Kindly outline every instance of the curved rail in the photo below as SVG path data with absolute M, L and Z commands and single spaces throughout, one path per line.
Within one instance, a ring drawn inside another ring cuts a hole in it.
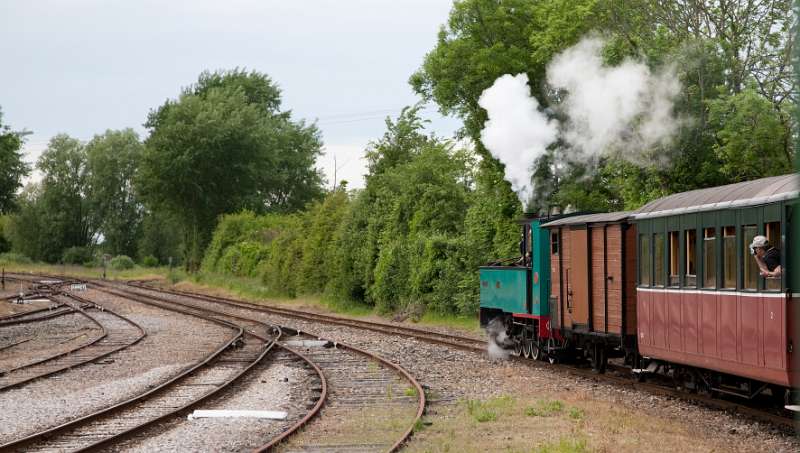
M 280 307 L 256 304 L 219 296 L 211 296 L 203 294 L 185 291 L 168 290 L 159 288 L 154 288 L 139 281 L 128 282 L 128 285 L 151 291 L 155 291 L 180 296 L 196 298 L 211 302 L 229 304 L 258 311 L 315 322 L 321 322 L 372 331 L 385 334 L 393 334 L 410 338 L 423 339 L 429 342 L 469 350 L 486 350 L 486 340 L 444 333 L 433 332 L 428 330 L 379 322 L 353 319 L 329 315 L 308 312 Z
M 596 381 L 603 381 L 611 384 L 679 399 L 711 408 L 741 414 L 751 419 L 765 422 L 790 431 L 798 429 L 798 423 L 791 414 L 786 413 L 779 415 L 732 401 L 723 400 L 692 394 L 662 385 L 637 382 L 630 376 L 620 377 L 607 374 L 600 374 L 565 364 L 549 364 L 512 356 L 511 359 L 531 367 L 554 370 Z M 184 291 L 164 290 L 164 292 L 185 297 L 195 297 L 212 302 L 248 307 L 258 311 L 316 322 L 320 322 L 409 337 L 430 343 L 442 345 L 479 353 L 486 353 L 486 342 L 471 338 L 448 334 L 441 334 L 425 330 L 369 321 L 356 320 L 255 304 L 224 297 L 212 296 Z M 130 284 L 136 287 L 153 291 L 161 291 L 139 281 L 135 281 Z
M 28 377 L 8 383 L 2 385 L 2 378 L 0 378 L 0 390 L 6 390 L 24 385 L 36 380 L 54 375 L 81 366 L 88 364 L 131 346 L 139 342 L 147 335 L 145 330 L 138 324 L 110 310 L 104 311 L 120 319 L 134 327 L 139 333 L 133 340 L 120 345 L 86 359 L 75 362 L 69 362 L 38 374 L 35 373 Z M 108 331 L 94 318 L 82 310 L 78 311 L 86 316 L 102 329 L 102 336 L 90 343 L 78 349 L 84 349 L 96 344 L 100 341 L 107 338 Z M 37 364 L 32 364 L 29 366 L 41 365 L 65 357 L 69 356 L 72 350 L 49 358 Z M 68 297 L 76 298 L 76 296 L 68 295 Z
M 321 389 L 320 396 L 315 404 L 303 418 L 264 445 L 254 451 L 267 451 L 276 446 L 299 430 L 318 415 L 328 398 L 328 384 L 325 375 L 316 363 L 303 354 L 293 349 L 275 342 L 274 344 L 299 358 L 306 363 L 313 369 L 321 383 Z M 98 290 L 121 297 L 141 298 L 145 297 L 162 302 L 166 304 L 177 305 L 193 310 L 221 315 L 243 321 L 275 327 L 261 321 L 233 314 L 206 309 L 189 304 L 179 302 L 152 295 L 145 295 L 98 282 L 91 282 Z M 298 332 L 292 328 L 279 327 L 282 333 L 284 330 Z M 151 305 L 162 306 L 158 302 Z
M 308 331 L 301 332 L 322 341 L 328 341 L 335 343 L 337 347 L 348 350 L 380 363 L 389 368 L 394 370 L 413 386 L 418 397 L 417 412 L 412 422 L 400 438 L 389 448 L 390 453 L 396 451 L 409 439 L 418 423 L 424 414 L 427 404 L 425 393 L 420 383 L 404 368 L 378 355 L 365 350 L 336 341 L 327 339 Z M 290 431 L 284 433 L 255 451 L 262 452 L 274 447 L 312 418 L 308 415 Z M 155 296 L 145 296 L 161 300 L 168 303 L 196 307 L 192 305 L 172 300 L 168 300 Z M 237 308 L 255 311 L 253 306 L 246 304 L 229 304 Z M 227 316 L 252 322 L 261 322 L 238 315 L 222 313 Z M 301 334 L 299 330 L 283 326 L 281 330 Z M 316 413 L 321 407 L 322 397 L 318 403 L 319 408 L 315 408 L 312 415 Z M 284 348 L 298 355 L 300 354 L 284 346 Z M 99 286 L 97 282 L 92 282 L 95 286 Z M 131 291 L 121 290 L 127 294 Z M 180 295 L 185 298 L 191 296 Z M 146 288 L 151 291 L 159 291 Z M 317 373 L 322 375 L 321 370 Z M 133 293 L 140 296 L 140 293 Z M 318 366 L 314 366 L 318 371 Z
M 33 434 L 21 439 L 15 440 L 0 446 L 0 450 L 25 448 L 29 448 L 33 443 L 59 434 L 71 429 L 76 429 L 84 425 L 132 406 L 137 403 L 142 401 L 155 394 L 165 390 L 180 380 L 190 375 L 200 368 L 205 366 L 234 344 L 240 341 L 244 334 L 244 330 L 241 327 L 209 317 L 205 319 L 233 329 L 235 333 L 224 344 L 208 355 L 201 361 L 189 367 L 167 381 L 143 393 L 111 406 L 51 428 Z M 129 435 L 133 430 L 128 430 L 119 435 Z M 171 311 L 182 312 L 178 308 Z M 113 440 L 119 440 L 118 436 L 114 436 Z M 95 444 L 99 445 L 105 442 L 101 441 Z M 70 297 L 78 297 L 71 294 Z M 195 316 L 199 315 L 186 313 Z M 141 429 L 140 426 L 134 429 Z

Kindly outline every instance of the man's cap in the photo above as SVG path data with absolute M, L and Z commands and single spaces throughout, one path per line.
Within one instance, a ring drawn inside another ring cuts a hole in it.
M 753 241 L 749 248 L 763 248 L 768 246 L 768 241 L 766 237 L 762 235 L 758 235 L 753 238 Z

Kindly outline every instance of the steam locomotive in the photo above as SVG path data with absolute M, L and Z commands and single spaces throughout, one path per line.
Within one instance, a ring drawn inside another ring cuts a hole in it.
M 794 211 L 799 213 L 798 198 L 799 177 L 793 174 L 670 195 L 651 202 L 635 211 L 543 217 L 528 216 L 520 221 L 522 258 L 512 264 L 496 264 L 480 267 L 480 324 L 502 323 L 515 354 L 536 360 L 563 361 L 588 360 L 595 372 L 604 372 L 610 359 L 623 360 L 641 380 L 651 373 L 668 374 L 687 389 L 752 398 L 762 394 L 784 401 L 797 399 L 800 359 L 793 342 L 800 339 L 800 274 L 794 270 L 791 254 Z M 781 276 L 763 278 L 749 247 L 756 235 L 763 235 L 780 253 Z

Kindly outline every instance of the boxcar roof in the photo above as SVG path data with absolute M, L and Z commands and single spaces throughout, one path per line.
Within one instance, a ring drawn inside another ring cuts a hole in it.
M 620 212 L 590 214 L 566 217 L 549 222 L 542 225 L 543 228 L 565 225 L 576 225 L 594 223 L 605 223 L 622 221 L 630 217 L 632 211 L 619 211 Z
M 794 174 L 789 174 L 705 189 L 702 189 L 670 195 L 653 201 L 633 212 L 634 219 L 641 219 L 704 211 L 751 206 L 785 200 L 797 197 L 800 186 L 800 177 Z

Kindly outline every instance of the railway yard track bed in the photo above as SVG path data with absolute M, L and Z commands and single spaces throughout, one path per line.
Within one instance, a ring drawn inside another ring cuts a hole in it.
M 671 397 L 542 364 L 532 365 L 519 360 L 491 360 L 482 350 L 481 340 L 442 336 L 440 331 L 417 339 L 416 327 L 404 331 L 402 325 L 364 326 L 339 319 L 322 320 L 288 311 L 267 311 L 260 306 L 99 281 L 102 286 L 81 292 L 80 298 L 102 305 L 142 326 L 149 334 L 143 340 L 100 361 L 0 393 L 0 406 L 19 407 L 13 417 L 0 415 L 0 443 L 77 418 L 153 388 L 198 362 L 203 354 L 231 334 L 218 323 L 240 326 L 245 343 L 219 359 L 222 369 L 209 365 L 207 374 L 194 383 L 175 387 L 173 402 L 155 397 L 128 408 L 132 412 L 97 422 L 97 433 L 107 437 L 181 406 L 176 400 L 189 403 L 249 364 L 253 365 L 228 387 L 185 410 L 165 416 L 155 424 L 102 447 L 108 451 L 249 451 L 263 448 L 285 435 L 276 452 L 387 451 L 404 441 L 404 451 L 452 451 L 523 450 L 540 447 L 616 451 L 637 451 L 657 444 L 660 451 L 799 451 L 800 441 L 772 425 Z M 275 410 L 288 413 L 284 420 L 234 418 L 186 420 L 192 409 Z M 91 439 L 87 436 L 68 435 L 49 444 L 38 442 L 24 451 L 57 447 L 70 451 L 76 449 L 75 439 Z M 266 344 L 255 340 L 275 335 L 277 325 L 283 333 L 275 349 L 256 364 L 252 356 Z M 415 418 L 425 401 L 417 396 L 427 396 L 427 414 L 419 421 Z M 403 377 L 399 369 L 420 380 L 417 385 Z M 215 322 L 193 318 L 202 313 Z M 426 389 L 422 393 L 413 388 L 421 383 Z M 414 434 L 407 442 L 405 436 L 413 427 Z M 26 342 L 8 349 L 24 349 Z M 183 316 L 167 309 L 184 310 Z M 63 411 L 69 416 L 51 414 Z

